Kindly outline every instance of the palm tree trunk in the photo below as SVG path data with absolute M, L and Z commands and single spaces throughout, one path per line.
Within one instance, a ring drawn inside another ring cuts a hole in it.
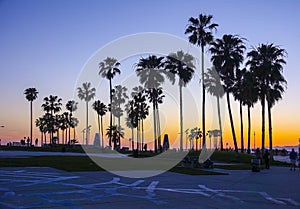
M 98 131 L 99 137 L 100 138 L 100 119 L 99 114 L 97 114 L 98 124 Z M 100 140 L 99 138 L 100 147 L 101 147 L 101 138 Z
M 65 144 L 64 135 L 64 130 L 62 128 L 61 132 L 62 130 L 62 144 Z
M 66 128 L 65 133 L 65 140 L 67 144 L 67 133 L 68 133 Z
M 155 102 L 154 100 L 153 103 L 153 121 L 154 135 L 154 149 L 156 154 L 157 152 L 157 143 L 156 128 L 156 110 L 155 105 L 156 107 Z
M 262 151 L 262 154 L 264 154 L 264 148 L 265 150 L 264 144 L 265 146 L 265 98 L 264 95 L 261 101 L 262 109 L 262 114 L 261 112 L 262 116 L 262 143 L 261 147 Z
M 223 151 L 223 139 L 222 135 L 223 137 L 222 130 L 222 124 L 221 119 L 220 104 L 220 99 L 218 95 L 217 98 L 217 109 L 218 113 L 219 127 L 221 135 L 220 142 L 221 151 Z
M 247 153 L 250 154 L 250 149 L 251 149 L 250 147 L 251 143 L 250 145 L 251 133 L 251 116 L 250 111 L 250 107 L 248 104 L 248 146 Z
M 144 149 L 144 128 L 143 119 L 141 119 L 142 133 L 142 152 Z
M 206 142 L 206 137 L 205 120 L 205 92 L 204 75 L 204 46 L 201 47 L 202 63 L 202 91 L 203 95 L 202 104 L 202 122 L 203 138 L 203 142 L 202 140 L 203 145 L 203 147 Z
M 32 117 L 33 119 L 32 114 L 33 116 L 32 109 L 32 101 L 30 101 L 30 147 L 32 144 L 32 137 L 33 133 L 32 135 L 33 130 L 31 129 L 33 129 L 32 126 Z
M 111 145 L 112 141 L 112 83 L 111 79 L 109 79 L 110 89 L 110 127 L 109 131 L 110 129 L 109 140 L 109 145 L 111 148 L 112 143 Z
M 43 145 L 43 132 L 41 130 L 41 148 Z
M 75 143 L 75 127 L 74 125 L 73 132 L 73 137 Z
M 240 100 L 239 104 L 240 102 L 240 120 L 241 134 L 241 152 L 244 153 L 244 138 L 243 134 L 244 136 L 243 131 L 243 116 L 242 107 L 242 103 Z
M 102 140 L 101 147 L 104 148 L 105 146 L 104 147 L 104 142 L 103 129 L 103 120 L 101 115 L 101 136 Z
M 272 143 L 272 119 L 271 110 L 271 106 L 269 102 L 268 103 L 268 116 L 269 132 L 269 146 L 270 154 L 270 158 L 273 159 L 273 153 L 272 148 L 273 150 Z
M 118 115 L 118 130 L 120 133 L 121 129 L 121 127 L 120 124 L 121 126 L 120 121 L 120 117 L 122 116 Z M 119 147 L 121 150 L 121 138 L 120 136 L 119 143 Z M 120 103 L 119 105 L 119 111 L 121 108 Z M 120 114 L 120 113 L 119 112 L 119 114 Z
M 157 129 L 158 144 L 158 148 L 161 153 L 162 144 L 161 146 L 161 132 L 160 125 L 160 121 L 159 112 L 158 105 L 156 102 L 157 108 L 156 106 L 157 116 L 157 127 L 156 125 Z
M 88 131 L 89 133 L 88 128 L 88 102 L 86 102 L 86 145 L 88 145 Z
M 183 111 L 182 96 L 182 86 L 180 83 L 179 87 L 179 91 L 180 105 L 180 151 L 183 151 Z
M 196 151 L 198 151 L 198 139 L 196 139 Z
M 131 128 L 132 134 L 132 151 L 134 151 L 134 128 Z
M 230 101 L 229 92 L 226 93 L 227 97 L 227 101 L 229 116 L 230 120 L 231 128 L 233 139 L 234 144 L 235 152 L 238 153 L 238 149 L 236 137 L 235 132 L 233 119 L 232 114 L 230 103 Z M 204 134 L 203 134 L 204 136 L 206 135 Z

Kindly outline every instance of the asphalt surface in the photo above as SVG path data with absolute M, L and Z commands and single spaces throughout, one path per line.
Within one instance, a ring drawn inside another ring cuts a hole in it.
M 157 176 L 143 179 L 133 179 L 117 176 L 108 172 L 67 172 L 50 168 L 24 168 L 0 168 L 0 208 L 107 208 L 111 209 L 118 208 L 147 208 L 152 209 L 161 208 L 172 209 L 176 208 L 189 209 L 224 208 L 233 209 L 238 208 L 283 209 L 300 209 L 300 174 L 299 170 L 291 171 L 287 168 L 276 167 L 256 173 L 249 171 L 225 171 L 230 175 L 198 176 L 192 176 L 167 172 Z

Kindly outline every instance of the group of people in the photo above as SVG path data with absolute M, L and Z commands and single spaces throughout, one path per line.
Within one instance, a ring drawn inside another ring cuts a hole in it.
M 293 147 L 292 151 L 291 151 L 289 156 L 291 164 L 290 170 L 292 171 L 293 169 L 295 172 L 296 168 L 296 164 L 298 156 L 297 151 L 296 153 Z M 299 170 L 300 168 L 300 155 L 299 158 L 299 164 L 298 162 L 299 166 Z
M 290 169 L 291 171 L 294 170 L 295 172 L 297 165 L 296 166 L 298 160 L 299 170 L 300 168 L 300 154 L 298 159 L 297 151 L 296 153 L 294 149 L 295 148 L 293 148 L 289 155 L 291 165 Z M 270 167 L 270 154 L 268 150 L 265 150 L 265 151 L 262 157 L 259 147 L 258 149 L 257 147 L 256 154 L 256 158 L 259 159 L 264 159 L 266 169 L 269 169 Z

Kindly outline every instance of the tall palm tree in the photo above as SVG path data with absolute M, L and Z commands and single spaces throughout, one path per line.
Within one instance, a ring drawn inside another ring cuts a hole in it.
M 115 58 L 108 57 L 99 63 L 99 70 L 100 68 L 99 75 L 100 75 L 104 78 L 108 79 L 109 81 L 109 86 L 110 100 L 110 104 L 112 108 L 112 99 L 113 95 L 112 88 L 112 79 L 117 75 L 115 74 L 120 74 L 121 72 L 119 68 L 120 64 Z M 112 111 L 110 111 L 110 125 L 112 128 Z M 112 133 L 110 133 L 109 136 L 110 136 L 109 141 L 109 146 L 111 146 L 112 138 L 111 140 Z M 109 130 L 112 131 L 112 129 Z
M 232 134 L 234 143 L 235 151 L 238 152 L 238 148 L 234 126 L 230 102 L 230 93 L 232 93 L 236 71 L 240 66 L 243 61 L 243 54 L 246 48 L 244 43 L 244 39 L 236 35 L 231 35 L 225 34 L 221 39 L 217 39 L 211 43 L 210 51 L 212 55 L 211 59 L 221 79 L 223 87 L 226 93 L 227 103 L 230 121 Z
M 204 73 L 204 51 L 206 46 L 210 44 L 213 40 L 213 36 L 212 32 L 214 29 L 215 31 L 219 24 L 213 23 L 212 24 L 212 20 L 213 16 L 211 15 L 200 14 L 199 17 L 193 18 L 195 17 L 190 17 L 188 21 L 189 22 L 185 31 L 186 32 L 184 33 L 189 35 L 189 42 L 200 47 L 201 47 L 201 52 L 202 62 L 201 60 L 202 67 L 201 65 L 202 71 L 202 91 L 203 96 L 202 105 L 202 126 L 203 132 L 205 133 L 206 129 L 205 128 L 205 94 Z M 203 146 L 206 142 L 206 138 L 205 134 L 204 134 L 203 139 Z
M 111 113 L 113 113 L 116 118 L 117 116 L 118 122 L 118 127 L 121 127 L 121 116 L 123 116 L 123 111 L 124 113 L 122 106 L 126 101 L 127 98 L 128 100 L 127 92 L 127 88 L 124 86 L 118 85 L 116 86 L 115 87 L 113 93 L 113 106 L 116 107 L 112 109 L 115 110 Z M 121 140 L 119 145 L 120 147 L 121 149 Z
M 277 46 L 273 44 L 262 44 L 255 48 L 247 54 L 249 59 L 246 64 L 250 65 L 250 69 L 254 74 L 259 83 L 260 88 L 259 91 L 259 98 L 261 102 L 262 110 L 262 150 L 264 153 L 265 137 L 265 105 L 266 99 L 270 107 L 272 102 L 270 96 L 270 92 L 273 86 L 277 84 L 285 84 L 285 80 L 282 74 L 283 69 L 283 65 L 286 64 L 284 58 L 286 55 L 286 51 Z M 272 153 L 272 127 L 269 123 L 269 131 L 270 149 Z M 283 93 L 281 90 L 281 94 Z
M 32 144 L 32 121 L 33 123 L 32 118 L 33 118 L 32 115 L 33 115 L 32 108 L 32 103 L 36 98 L 37 100 L 38 92 L 36 88 L 28 88 L 26 89 L 25 89 L 24 93 L 26 98 L 30 103 L 30 147 Z
M 101 147 L 104 148 L 104 144 L 103 129 L 103 121 L 102 119 L 104 115 L 105 115 L 107 111 L 107 107 L 104 103 L 99 100 L 96 100 L 93 104 L 93 109 L 97 112 L 98 120 L 98 131 L 100 135 L 100 125 L 101 127 L 101 132 L 102 140 Z M 100 120 L 101 117 L 101 122 Z
M 35 122 L 36 127 L 38 127 L 41 133 L 41 145 L 43 145 L 43 136 L 46 131 L 46 126 L 45 121 L 43 117 L 40 117 L 36 119 Z
M 77 107 L 78 103 L 76 101 L 72 100 L 68 101 L 66 104 L 66 108 L 69 112 L 69 121 L 71 124 L 71 119 L 73 115 L 73 112 L 77 110 Z M 68 142 L 70 144 L 71 137 L 70 135 L 71 125 L 69 124 Z
M 243 100 L 244 98 L 242 94 L 243 94 L 243 81 L 246 70 L 245 68 L 243 69 L 238 69 L 236 70 L 235 83 L 233 86 L 233 93 L 234 99 L 239 101 L 240 113 L 240 126 L 241 132 L 240 130 L 241 136 L 241 151 L 243 154 L 244 150 L 244 134 L 243 129 L 244 131 L 243 124 L 243 106 L 244 102 Z
M 215 68 L 216 67 L 211 67 L 213 68 L 208 68 L 206 73 L 205 74 L 205 80 L 204 80 L 208 93 L 216 97 L 217 101 L 217 106 L 218 118 L 219 128 L 221 133 L 220 142 L 221 146 L 221 150 L 223 150 L 222 124 L 220 106 L 220 98 L 222 98 L 223 97 L 225 93 L 218 73 Z
M 88 102 L 92 99 L 94 98 L 96 89 L 91 87 L 91 83 L 90 82 L 86 82 L 82 84 L 82 87 L 78 87 L 77 89 L 78 91 L 78 95 L 79 99 L 84 100 L 86 103 L 86 145 L 88 145 L 88 136 L 89 130 L 88 132 L 89 127 L 88 122 Z
M 186 86 L 191 80 L 193 76 L 195 67 L 193 63 L 195 58 L 191 55 L 182 51 L 177 51 L 176 53 L 172 53 L 168 55 L 165 64 L 166 69 L 178 77 L 179 94 L 180 102 L 180 151 L 183 151 L 183 132 L 184 134 L 183 127 L 183 110 L 182 105 L 183 107 L 182 96 L 182 88 Z
M 50 95 L 49 97 L 45 97 L 44 99 L 44 103 L 42 105 L 43 110 L 47 113 L 50 113 L 52 121 L 51 124 L 50 137 L 50 141 L 52 144 L 53 136 L 53 135 L 55 131 L 55 121 L 56 123 L 54 114 L 60 112 L 61 110 L 62 102 L 61 104 L 62 99 L 57 96 Z
M 251 109 L 258 100 L 259 88 L 258 83 L 254 76 L 252 72 L 248 71 L 246 71 L 243 77 L 243 78 L 240 91 L 240 95 L 242 99 L 243 103 L 243 105 L 246 105 L 247 106 L 248 118 L 248 138 L 247 153 L 250 154 L 250 150 L 251 132 Z
M 132 139 L 131 137 L 132 143 L 132 151 L 134 151 L 134 128 L 137 128 L 138 124 L 138 119 L 137 115 L 136 110 L 134 107 L 134 100 L 129 100 L 127 104 L 125 105 L 125 109 L 127 113 L 126 122 L 126 126 L 130 128 L 131 128 L 132 134 Z
M 163 61 L 164 57 L 158 57 L 154 55 L 151 55 L 146 58 L 141 58 L 136 66 L 136 71 L 137 75 L 139 78 L 140 83 L 144 85 L 144 88 L 146 88 L 147 94 L 150 95 L 153 106 L 153 116 L 154 138 L 154 146 L 155 152 L 157 152 L 158 144 L 160 145 L 160 134 L 158 134 L 158 140 L 157 137 L 157 133 L 160 129 L 158 124 L 157 123 L 159 117 L 159 113 L 157 109 L 158 105 L 158 103 L 157 99 L 153 97 L 153 96 L 157 95 L 158 91 L 162 93 L 162 90 L 158 90 L 162 83 L 163 84 L 165 80 L 165 79 L 164 75 L 171 79 L 173 77 L 171 73 L 167 73 L 167 72 L 164 68 L 164 63 Z

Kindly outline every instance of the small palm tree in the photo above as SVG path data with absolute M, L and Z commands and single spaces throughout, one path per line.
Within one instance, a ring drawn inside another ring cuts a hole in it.
M 212 55 L 211 59 L 221 79 L 223 87 L 226 93 L 227 103 L 230 121 L 232 134 L 234 143 L 235 151 L 238 152 L 238 148 L 234 125 L 231 108 L 230 101 L 230 93 L 232 93 L 236 71 L 240 66 L 243 61 L 243 54 L 246 48 L 244 43 L 244 39 L 236 35 L 229 35 L 225 34 L 221 39 L 217 39 L 211 43 L 210 51 Z
M 202 91 L 203 96 L 202 105 L 202 127 L 204 134 L 206 130 L 205 127 L 205 94 L 204 73 L 204 50 L 206 46 L 210 44 L 213 40 L 213 36 L 212 32 L 214 29 L 215 31 L 219 24 L 213 23 L 212 22 L 213 15 L 208 15 L 200 14 L 198 18 L 190 17 L 188 22 L 189 22 L 187 27 L 185 33 L 189 35 L 189 42 L 200 47 L 201 47 L 201 51 L 202 61 L 201 60 L 202 67 L 201 65 L 202 71 L 202 85 L 203 93 Z M 203 137 L 203 145 L 205 144 L 206 140 L 205 134 Z
M 69 112 L 69 122 L 71 122 L 71 119 L 73 115 L 73 112 L 77 110 L 77 107 L 78 103 L 76 101 L 72 100 L 68 101 L 66 104 L 66 108 Z M 71 125 L 69 124 L 68 142 L 69 144 L 71 143 L 70 140 L 71 140 L 70 137 L 71 139 L 70 135 Z
M 95 88 L 91 88 L 91 84 L 90 82 L 86 82 L 82 84 L 82 87 L 78 87 L 77 89 L 78 91 L 78 95 L 79 99 L 84 100 L 86 103 L 86 146 L 88 143 L 88 136 L 89 130 L 88 132 L 89 127 L 88 122 L 88 103 L 90 100 L 94 98 L 96 89 Z
M 207 69 L 207 73 L 205 73 L 205 85 L 207 89 L 208 93 L 216 97 L 217 101 L 217 106 L 218 118 L 219 128 L 221 132 L 221 141 L 220 139 L 221 145 L 221 150 L 223 150 L 223 145 L 222 128 L 222 124 L 220 106 L 220 98 L 222 98 L 223 97 L 225 93 L 218 73 L 214 67 Z
M 117 146 L 118 142 L 119 144 L 120 138 L 124 138 L 124 134 L 123 130 L 125 130 L 121 127 L 118 127 L 114 125 L 115 126 L 109 127 L 107 129 L 106 137 L 107 136 L 110 138 L 112 138 L 112 142 L 114 143 L 114 149 L 118 149 Z M 113 135 L 110 135 L 111 134 Z
M 79 120 L 77 118 L 73 117 L 71 117 L 70 126 L 72 129 L 73 127 L 73 139 L 71 140 L 71 144 L 73 141 L 73 143 L 77 142 L 76 137 L 76 133 L 75 129 L 78 125 L 79 124 Z
M 26 98 L 30 103 L 30 147 L 32 144 L 32 122 L 33 124 L 32 117 L 33 119 L 32 114 L 33 116 L 32 107 L 32 103 L 36 98 L 37 100 L 38 92 L 36 89 L 37 88 L 28 88 L 26 89 L 25 89 L 24 93 Z
M 193 76 L 195 67 L 193 63 L 194 59 L 195 58 L 191 55 L 182 51 L 177 51 L 176 53 L 172 53 L 168 55 L 165 64 L 166 69 L 170 72 L 178 77 L 179 94 L 180 100 L 180 130 L 180 151 L 183 151 L 183 111 L 182 92 L 182 88 L 186 86 L 191 80 Z
M 121 72 L 119 68 L 120 64 L 115 58 L 107 57 L 106 59 L 99 63 L 99 70 L 100 68 L 99 75 L 100 75 L 104 78 L 108 79 L 109 81 L 109 88 L 110 98 L 110 102 L 111 108 L 113 103 L 112 99 L 113 95 L 112 84 L 112 79 L 117 75 L 115 74 L 120 74 Z M 110 113 L 110 126 L 112 126 L 112 110 Z M 109 139 L 109 146 L 111 146 L 111 137 Z M 112 133 L 110 133 L 110 137 L 111 135 L 112 137 Z M 112 130 L 111 128 L 110 130 Z
M 102 143 L 101 144 L 102 148 L 104 148 L 104 144 L 103 129 L 103 121 L 102 119 L 105 114 L 106 114 L 107 110 L 107 106 L 99 100 L 96 100 L 93 104 L 93 109 L 97 112 L 98 120 L 98 131 L 100 135 L 100 127 L 101 125 L 101 129 Z M 101 122 L 100 120 L 101 117 Z
M 132 139 L 131 137 L 132 143 L 132 152 L 134 149 L 134 128 L 137 128 L 138 124 L 138 119 L 136 111 L 134 107 L 134 100 L 129 100 L 127 104 L 125 105 L 125 109 L 127 113 L 126 122 L 126 126 L 130 128 L 131 128 L 132 134 Z
M 43 110 L 47 113 L 50 113 L 51 117 L 51 121 L 49 125 L 50 125 L 50 143 L 52 143 L 53 139 L 53 135 L 55 131 L 56 127 L 55 126 L 55 118 L 54 114 L 55 114 L 61 111 L 62 102 L 61 104 L 62 99 L 57 96 L 50 95 L 49 97 L 45 97 L 44 99 L 44 103 L 42 105 Z

